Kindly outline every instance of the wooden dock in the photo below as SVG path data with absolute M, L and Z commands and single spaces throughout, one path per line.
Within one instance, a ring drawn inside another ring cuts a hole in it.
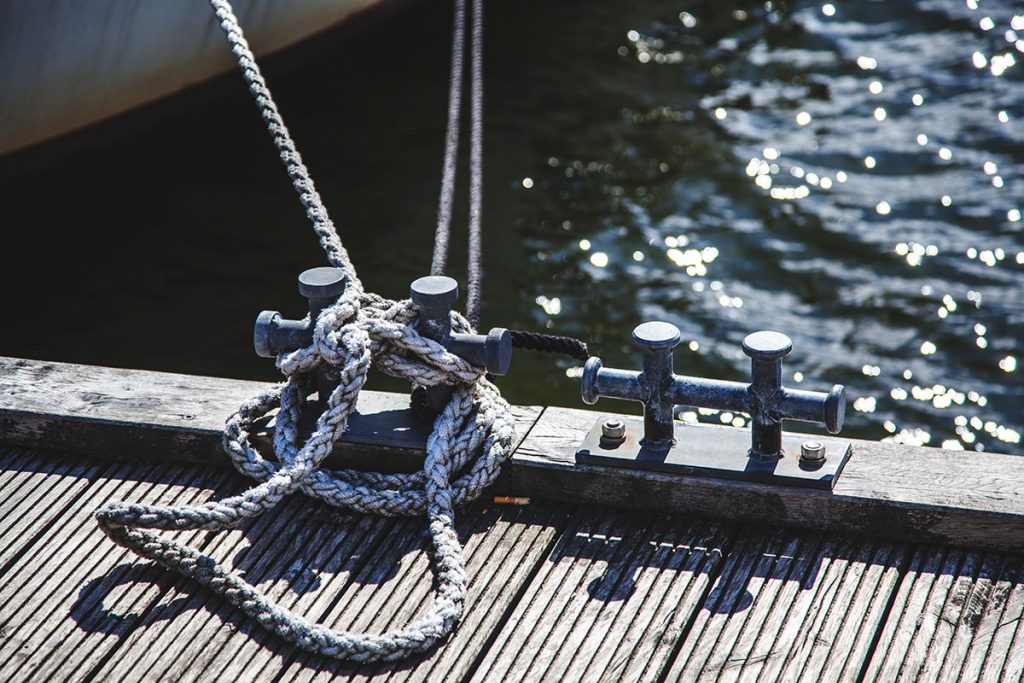
M 312 656 L 269 634 L 224 601 L 110 543 L 91 516 L 108 499 L 183 504 L 231 494 L 251 483 L 229 468 L 217 448 L 222 420 L 260 384 L 0 358 L 0 472 L 0 680 L 454 680 L 480 681 L 715 680 L 1020 681 L 1024 676 L 1024 457 L 959 454 L 860 442 L 834 493 L 575 466 L 571 449 L 599 414 L 563 409 L 518 408 L 520 445 L 495 491 L 458 513 L 458 525 L 466 550 L 471 592 L 464 619 L 450 640 L 429 654 L 396 664 L 352 665 Z M 432 590 L 423 519 L 386 519 L 349 514 L 297 495 L 261 518 L 225 532 L 179 532 L 177 536 L 229 565 L 290 609 L 332 627 L 381 631 L 407 622 L 426 607 Z M 416 434 L 380 434 L 345 446 L 333 457 L 397 469 L 416 467 Z M 362 418 L 399 409 L 406 397 L 367 393 Z M 494 495 L 528 496 L 529 504 L 496 504 Z

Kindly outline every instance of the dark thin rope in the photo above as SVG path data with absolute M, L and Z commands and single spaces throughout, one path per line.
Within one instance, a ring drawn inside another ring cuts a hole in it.
M 512 347 L 528 350 L 562 354 L 585 362 L 590 356 L 586 343 L 576 338 L 518 330 L 511 330 Z

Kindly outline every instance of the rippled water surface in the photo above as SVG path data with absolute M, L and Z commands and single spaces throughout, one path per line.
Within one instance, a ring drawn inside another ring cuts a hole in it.
M 739 344 L 748 331 L 771 327 L 794 338 L 784 381 L 806 389 L 845 383 L 851 396 L 847 434 L 948 447 L 1021 453 L 1024 304 L 1024 170 L 1024 8 L 1011 2 L 890 1 L 846 3 L 490 2 L 487 33 L 484 325 L 530 328 L 583 337 L 608 366 L 638 367 L 628 332 L 640 321 L 658 317 L 680 326 L 685 340 L 676 353 L 677 372 L 742 380 L 749 370 Z M 0 280 L 10 294 L 0 349 L 4 354 L 270 379 L 273 365 L 252 356 L 249 336 L 253 317 L 263 307 L 302 312 L 292 281 L 299 269 L 320 263 L 315 243 L 237 75 L 231 74 L 196 97 L 159 104 L 153 116 L 111 141 L 68 150 L 60 163 L 7 169 L 1 193 L 11 221 Z M 449 11 L 443 2 L 412 6 L 356 36 L 344 31 L 267 62 L 270 85 L 368 287 L 398 297 L 429 265 L 443 132 Z M 514 402 L 578 405 L 578 364 L 519 354 L 501 387 Z M 741 415 L 686 414 L 685 419 L 743 423 Z

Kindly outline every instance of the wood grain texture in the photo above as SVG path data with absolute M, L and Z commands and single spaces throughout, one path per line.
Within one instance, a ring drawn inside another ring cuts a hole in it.
M 247 381 L 0 357 L 0 444 L 77 453 L 129 462 L 189 462 L 228 465 L 221 443 L 225 421 L 244 402 L 268 389 L 268 384 Z M 378 471 L 415 471 L 422 465 L 423 446 L 430 427 L 408 415 L 409 396 L 365 390 L 360 393 L 357 408 L 350 420 L 351 437 L 341 442 L 325 464 L 331 467 L 371 468 Z M 514 407 L 518 438 L 524 437 L 542 410 L 537 407 Z M 267 436 L 259 434 L 254 437 L 265 453 L 272 453 Z
M 309 594 L 333 570 L 366 561 L 366 555 L 375 549 L 382 533 L 392 527 L 388 520 L 338 515 L 330 519 L 320 519 L 319 506 L 297 495 L 273 510 L 238 528 L 209 534 L 210 541 L 204 552 L 239 572 L 273 597 L 294 608 L 295 597 Z M 147 614 L 143 625 L 125 640 L 116 657 L 110 659 L 97 674 L 100 680 L 132 680 L 161 679 L 164 672 L 173 672 L 176 680 L 210 679 L 206 669 L 230 641 L 240 642 L 252 638 L 257 651 L 280 644 L 225 600 L 191 582 L 183 581 L 165 593 Z M 248 666 L 250 659 L 239 659 Z
M 575 465 L 575 450 L 599 414 L 590 411 L 548 408 L 516 407 L 519 435 L 522 441 L 496 490 L 572 503 L 593 503 L 707 515 L 730 520 L 776 523 L 913 542 L 957 545 L 978 550 L 1012 551 L 1024 545 L 1024 458 L 993 454 L 972 454 L 856 440 L 853 455 L 832 492 L 587 465 Z M 226 462 L 219 445 L 223 420 L 245 399 L 265 387 L 251 382 L 0 358 L 0 443 L 68 449 L 130 460 Z M 352 424 L 361 423 L 358 437 L 340 445 L 327 465 L 363 466 L 386 470 L 417 469 L 421 462 L 422 427 L 395 427 L 407 405 L 407 396 L 365 391 Z M 710 440 L 724 428 L 708 427 L 705 432 Z
M 0 453 L 0 578 L 37 539 L 87 488 L 105 464 L 96 461 L 83 463 L 63 462 L 29 453 L 3 449 Z
M 729 551 L 713 587 L 697 614 L 693 627 L 681 643 L 666 679 L 691 681 L 738 680 L 790 681 L 855 680 L 872 647 L 873 637 L 882 624 L 886 605 L 898 582 L 902 553 L 896 547 L 846 538 L 829 538 L 817 533 L 798 533 L 776 528 L 757 528 L 744 531 Z
M 0 680 L 52 681 L 387 680 L 566 680 L 570 681 L 713 680 L 1021 681 L 1024 675 L 1024 556 L 903 544 L 769 525 L 738 526 L 696 517 L 540 503 L 510 506 L 480 502 L 458 513 L 458 529 L 466 550 L 470 595 L 463 620 L 449 641 L 421 657 L 390 665 L 352 665 L 312 656 L 269 633 L 211 592 L 135 557 L 103 537 L 91 514 L 110 499 L 181 505 L 232 494 L 248 482 L 224 468 L 90 461 L 4 450 L 0 459 L 0 657 Z M 335 627 L 381 631 L 408 622 L 425 609 L 433 586 L 422 519 L 380 519 L 341 512 L 295 495 L 270 512 L 238 528 L 222 532 L 179 532 L 174 536 L 229 564 L 289 608 Z
M 1024 676 L 1024 629 L 1021 625 L 1024 608 L 1024 558 L 962 551 L 955 549 L 922 548 L 916 552 L 900 585 L 889 617 L 866 671 L 865 681 L 1020 681 Z
M 513 506 L 478 505 L 466 510 L 458 524 L 465 551 L 467 571 L 471 580 L 464 618 L 450 639 L 430 653 L 393 664 L 352 665 L 297 652 L 291 655 L 282 679 L 298 681 L 369 680 L 432 681 L 462 680 L 493 639 L 496 630 L 517 606 L 519 595 L 547 554 L 567 517 L 567 509 L 549 505 Z M 376 556 L 335 599 L 333 604 L 320 606 L 317 620 L 333 627 L 378 632 L 402 626 L 424 612 L 432 596 L 432 578 L 424 550 L 426 542 L 420 521 L 403 520 L 402 527 L 392 534 Z
M 0 680 L 86 680 L 97 665 L 116 648 L 120 639 L 136 626 L 142 613 L 167 589 L 172 579 L 109 541 L 98 528 L 91 513 L 109 499 L 177 504 L 195 502 L 223 483 L 227 474 L 224 470 L 187 471 L 179 467 L 157 465 L 132 467 L 109 464 L 91 481 L 82 494 L 60 512 L 43 532 L 36 535 L 0 580 Z M 181 533 L 180 538 L 197 538 L 199 533 Z
M 733 520 L 783 524 L 911 542 L 959 545 L 971 548 L 1012 551 L 1024 546 L 1024 457 L 966 453 L 854 440 L 852 455 L 834 490 L 830 492 L 575 464 L 575 450 L 599 414 L 595 412 L 548 407 L 522 444 L 501 483 L 504 490 L 553 499 L 650 508 L 673 512 L 696 513 Z M 714 430 L 731 428 L 708 426 L 708 438 L 714 438 Z
M 472 677 L 474 681 L 540 681 L 655 680 L 670 656 L 672 647 L 712 580 L 731 529 L 701 520 L 689 521 L 658 515 L 584 509 L 575 515 Z
M 145 615 L 142 624 L 96 674 L 98 680 L 259 680 L 283 676 L 288 680 L 366 679 L 373 676 L 401 680 L 457 680 L 469 669 L 538 562 L 542 559 L 566 514 L 558 507 L 533 508 L 478 506 L 462 511 L 458 518 L 471 582 L 465 617 L 451 640 L 428 654 L 398 664 L 351 665 L 305 653 L 267 631 L 226 602 L 187 582 L 169 589 Z M 218 533 L 205 551 L 236 570 L 285 607 L 311 619 L 339 627 L 377 632 L 403 625 L 425 609 L 432 593 L 432 576 L 425 551 L 428 544 L 422 520 L 380 518 L 343 514 L 298 496 L 246 527 Z

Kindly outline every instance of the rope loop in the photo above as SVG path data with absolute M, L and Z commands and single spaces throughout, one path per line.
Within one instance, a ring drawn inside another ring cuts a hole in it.
M 512 449 L 515 426 L 510 407 L 484 375 L 484 371 L 449 353 L 442 345 L 421 336 L 412 326 L 416 312 L 410 300 L 394 301 L 370 295 L 345 296 L 319 316 L 312 345 L 277 358 L 286 381 L 247 401 L 228 419 L 222 444 L 236 470 L 259 483 L 238 495 L 194 506 L 168 507 L 110 502 L 95 513 L 100 526 L 112 540 L 171 570 L 193 578 L 223 596 L 272 631 L 317 654 L 358 661 L 392 661 L 428 649 L 450 633 L 461 616 L 468 586 L 462 553 L 454 525 L 454 508 L 477 497 L 482 489 L 493 482 Z M 221 529 L 234 527 L 275 507 L 285 496 L 299 492 L 330 505 L 385 516 L 428 516 L 437 586 L 432 606 L 424 616 L 405 628 L 378 636 L 328 629 L 278 606 L 239 576 L 193 549 L 149 530 Z M 454 385 L 453 398 L 436 419 L 422 470 L 409 475 L 344 470 L 328 471 L 320 467 L 344 431 L 371 365 L 421 386 Z M 318 369 L 336 370 L 340 380 L 305 443 L 300 441 L 299 422 Z M 267 460 L 257 451 L 250 437 L 276 408 L 274 443 L 275 461 Z M 460 315 L 452 314 L 453 329 L 469 331 L 469 325 Z
M 343 270 L 349 279 L 346 292 L 318 315 L 311 345 L 276 358 L 285 381 L 248 400 L 227 421 L 222 444 L 235 469 L 258 483 L 238 495 L 200 505 L 171 507 L 110 502 L 95 513 L 100 527 L 113 541 L 169 569 L 198 581 L 274 632 L 309 651 L 331 657 L 359 661 L 395 661 L 426 650 L 448 636 L 461 617 L 468 587 L 463 556 L 454 523 L 454 508 L 475 498 L 497 475 L 512 449 L 515 426 L 510 407 L 481 369 L 448 352 L 441 344 L 421 336 L 413 327 L 417 312 L 409 300 L 390 300 L 365 291 L 310 176 L 284 124 L 228 0 L 209 0 L 276 148 L 330 264 Z M 333 506 L 386 516 L 427 516 L 436 585 L 432 605 L 415 623 L 385 634 L 363 634 L 334 630 L 278 606 L 238 575 L 195 549 L 161 536 L 156 530 L 230 529 L 271 509 L 287 496 L 299 492 Z M 419 386 L 452 385 L 453 396 L 434 422 L 422 471 L 406 475 L 321 468 L 343 433 L 371 366 Z M 325 371 L 337 377 L 337 386 L 329 396 L 312 433 L 302 442 L 299 423 L 318 374 Z M 252 435 L 275 408 L 274 460 L 265 459 L 252 444 Z M 459 55 L 465 1 L 456 0 L 456 42 L 452 59 Z M 453 313 L 451 323 L 456 333 L 473 331 L 467 319 Z M 470 311 L 478 309 L 478 287 L 475 292 Z

